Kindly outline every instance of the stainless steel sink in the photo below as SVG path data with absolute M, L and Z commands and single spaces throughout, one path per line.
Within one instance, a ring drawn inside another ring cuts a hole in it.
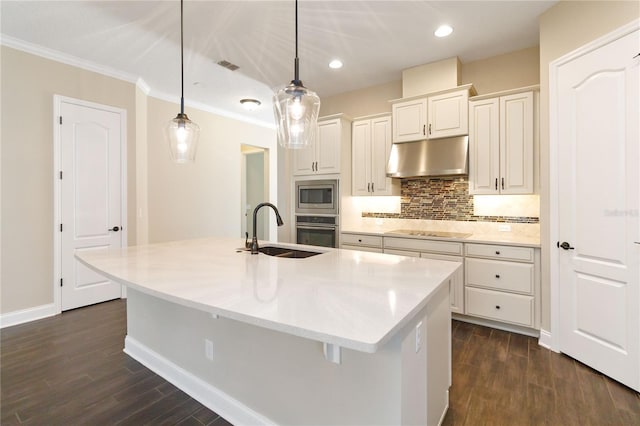
M 276 257 L 295 258 L 305 258 L 321 254 L 321 252 L 315 252 L 311 251 L 299 250 L 285 247 L 267 246 L 259 247 L 258 251 L 267 255 Z

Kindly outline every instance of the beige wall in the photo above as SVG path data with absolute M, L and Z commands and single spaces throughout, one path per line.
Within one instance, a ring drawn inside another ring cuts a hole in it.
M 210 236 L 223 236 L 240 237 L 242 216 L 241 205 L 241 144 L 257 146 L 269 149 L 270 171 L 271 175 L 269 195 L 270 201 L 277 204 L 277 146 L 275 130 L 246 123 L 186 107 L 185 111 L 190 118 L 200 126 L 201 132 L 195 164 L 175 164 L 170 160 L 168 147 L 163 137 L 163 125 L 180 111 L 177 105 L 154 98 L 148 98 L 147 108 L 148 132 L 147 148 L 148 162 L 148 204 L 149 242 L 154 242 Z M 271 220 L 271 239 L 276 240 L 275 222 Z
M 539 46 L 528 48 L 501 55 L 462 64 L 461 77 L 461 84 L 473 84 L 478 94 L 486 94 L 516 88 L 540 84 Z
M 549 250 L 553 250 L 549 235 L 550 202 L 549 197 L 549 107 L 549 64 L 556 59 L 640 17 L 640 2 L 634 1 L 622 2 L 612 1 L 590 2 L 579 2 L 563 1 L 547 11 L 540 18 L 540 83 L 541 87 L 540 124 L 541 170 L 541 234 L 542 256 L 542 328 L 550 331 L 550 293 Z
M 391 112 L 391 105 L 388 100 L 402 98 L 402 81 L 399 80 L 344 93 L 321 99 L 321 105 L 320 116 L 343 113 L 352 118 L 381 113 Z
M 66 65 L 2 46 L 1 79 L 2 106 L 1 129 L 2 144 L 1 215 L 2 224 L 1 253 L 0 314 L 53 303 L 53 255 L 54 205 L 53 194 L 54 182 L 53 159 L 53 96 L 57 94 L 126 109 L 128 122 L 135 123 L 135 86 L 129 83 Z M 136 234 L 135 209 L 135 128 L 130 124 L 127 132 L 128 146 L 128 203 L 130 207 L 128 218 L 128 238 L 130 243 L 135 243 Z

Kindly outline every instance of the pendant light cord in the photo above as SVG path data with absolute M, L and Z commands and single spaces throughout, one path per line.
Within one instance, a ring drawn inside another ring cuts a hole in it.
M 302 85 L 299 81 L 299 69 L 298 46 L 298 0 L 295 0 L 295 50 L 294 77 L 294 81 L 296 85 Z
M 181 106 L 180 113 L 184 115 L 184 71 L 183 48 L 183 0 L 180 0 L 180 26 L 181 30 L 180 32 L 181 54 Z

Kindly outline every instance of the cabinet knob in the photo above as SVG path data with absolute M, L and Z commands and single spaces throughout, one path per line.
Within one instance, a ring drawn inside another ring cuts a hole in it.
M 500 305 L 496 305 L 495 309 L 496 307 L 496 310 L 500 310 L 501 306 L 500 308 Z
M 499 278 L 498 279 L 501 277 L 499 276 L 501 275 L 497 274 L 496 273 L 495 278 Z
M 495 253 L 496 255 L 500 255 L 500 251 L 498 250 L 496 250 Z
M 358 242 L 360 243 L 363 241 L 360 239 L 358 239 Z

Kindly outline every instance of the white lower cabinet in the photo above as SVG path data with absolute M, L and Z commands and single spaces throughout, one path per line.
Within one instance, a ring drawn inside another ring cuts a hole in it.
M 525 327 L 538 329 L 540 320 L 539 295 L 540 280 L 539 273 L 539 250 L 529 247 L 521 247 L 466 243 L 465 248 L 465 314 Z
M 435 240 L 395 237 L 384 237 L 383 241 L 384 247 L 384 253 L 407 256 L 459 262 L 463 264 L 463 244 L 458 242 Z M 462 314 L 464 313 L 464 266 L 455 275 L 452 280 L 450 287 L 450 308 L 451 312 Z
M 345 249 L 373 252 L 382 253 L 383 251 L 383 237 L 381 236 L 372 235 L 356 233 L 340 233 L 340 248 Z

